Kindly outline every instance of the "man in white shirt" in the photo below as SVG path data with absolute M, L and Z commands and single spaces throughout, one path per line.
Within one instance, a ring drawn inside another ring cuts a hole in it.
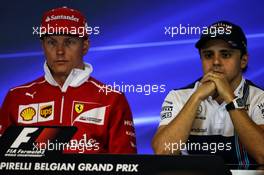
M 219 21 L 209 26 L 208 29 L 214 29 L 214 33 L 203 34 L 195 46 L 199 50 L 204 76 L 189 86 L 184 88 L 170 91 L 163 104 L 162 108 L 160 125 L 154 137 L 152 144 L 155 153 L 160 154 L 212 154 L 221 155 L 227 163 L 244 164 L 255 163 L 264 164 L 264 91 L 249 81 L 244 79 L 242 75 L 243 71 L 247 68 L 248 59 L 247 46 L 247 40 L 244 33 L 240 27 L 227 21 Z

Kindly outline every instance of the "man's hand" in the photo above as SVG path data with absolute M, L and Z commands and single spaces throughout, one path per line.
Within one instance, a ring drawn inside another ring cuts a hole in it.
M 217 93 L 218 93 L 221 98 L 227 103 L 231 102 L 235 97 L 233 90 L 231 86 L 223 74 L 214 72 L 210 72 L 206 74 L 201 81 L 202 85 L 203 84 L 210 82 L 213 82 L 215 84 Z
M 216 86 L 214 82 L 212 81 L 209 81 L 205 82 L 200 82 L 202 83 L 197 89 L 195 93 L 195 94 L 198 98 L 198 99 L 202 101 L 203 100 L 210 96 L 214 95 L 216 92 Z

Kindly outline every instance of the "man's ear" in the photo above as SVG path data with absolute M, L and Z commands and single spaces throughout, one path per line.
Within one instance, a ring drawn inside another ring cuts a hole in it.
M 88 51 L 88 50 L 90 47 L 90 43 L 89 39 L 85 39 L 84 41 L 83 39 L 83 50 L 82 48 L 83 55 L 86 55 Z
M 248 63 L 248 60 L 249 56 L 246 52 L 246 54 L 242 55 L 241 60 L 241 69 L 247 68 L 246 67 Z

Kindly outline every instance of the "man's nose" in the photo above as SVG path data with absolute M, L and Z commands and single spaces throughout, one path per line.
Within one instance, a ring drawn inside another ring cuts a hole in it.
M 65 48 L 63 47 L 65 47 L 63 43 L 58 43 L 60 44 L 57 44 L 56 50 L 56 54 L 59 55 L 63 55 L 65 52 Z
M 213 64 L 216 65 L 220 65 L 221 64 L 221 60 L 220 55 L 216 54 L 213 59 Z

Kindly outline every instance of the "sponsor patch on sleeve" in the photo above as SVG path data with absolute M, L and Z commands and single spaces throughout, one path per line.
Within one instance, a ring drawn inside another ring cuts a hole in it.
M 172 116 L 172 112 L 165 112 L 161 113 L 161 118 L 162 120 L 167 118 L 171 118 Z
M 28 105 L 20 105 L 19 108 L 18 119 L 18 123 L 22 123 L 29 124 L 35 123 L 39 120 L 37 118 L 38 104 L 30 104 Z
M 38 120 L 39 122 L 43 122 L 47 121 L 54 120 L 54 102 L 49 102 L 45 103 L 40 103 L 39 106 L 39 113 Z
M 51 102 L 39 103 L 24 105 L 19 105 L 18 116 L 18 123 L 30 124 L 40 122 L 42 122 L 54 120 L 54 101 Z

